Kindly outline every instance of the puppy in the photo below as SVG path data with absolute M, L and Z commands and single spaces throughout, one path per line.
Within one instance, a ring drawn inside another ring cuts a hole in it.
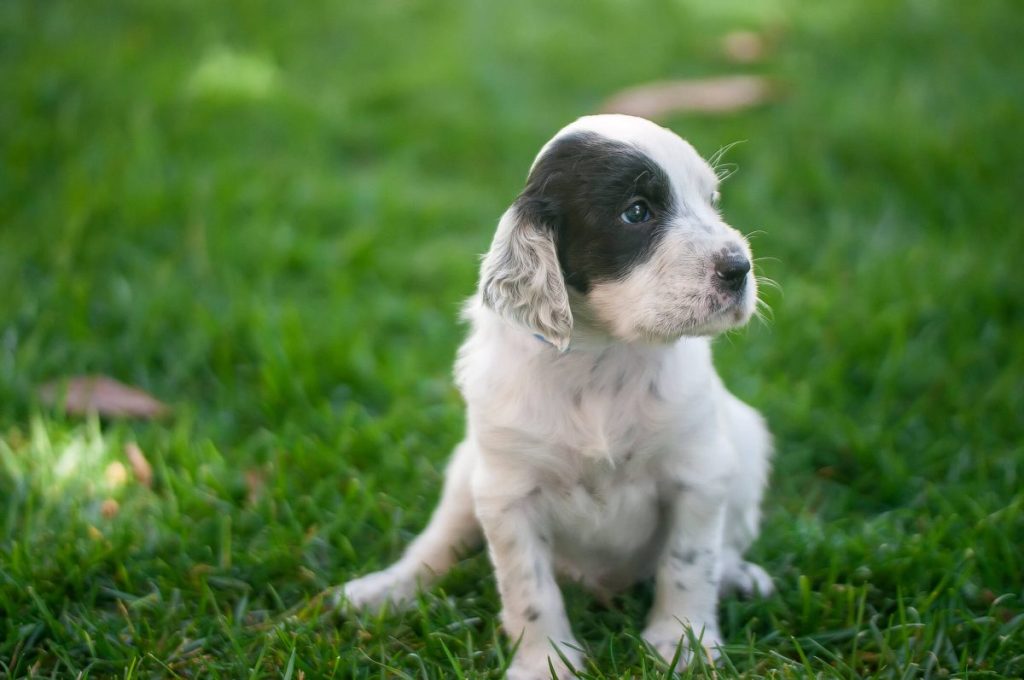
M 692 657 L 691 638 L 713 655 L 722 640 L 716 614 L 720 593 L 770 594 L 772 578 L 741 556 L 756 537 L 771 445 L 762 417 L 727 391 L 713 368 L 709 337 L 748 322 L 758 298 L 748 242 L 718 215 L 718 176 L 685 140 L 645 119 L 616 115 L 583 117 L 560 131 L 536 156 L 524 190 L 502 217 L 481 269 L 478 292 L 463 308 L 471 330 L 459 353 L 454 373 L 467 405 L 467 433 L 448 465 L 442 498 L 427 527 L 393 566 L 343 585 L 344 600 L 357 609 L 404 605 L 451 568 L 460 552 L 486 539 L 501 596 L 503 629 L 518 646 L 508 678 L 550 678 L 549 661 L 560 677 L 571 676 L 560 656 L 580 668 L 583 654 L 568 621 L 555 574 L 561 574 L 605 595 L 653 576 L 656 592 L 643 638 L 666 660 L 682 645 L 683 664 Z

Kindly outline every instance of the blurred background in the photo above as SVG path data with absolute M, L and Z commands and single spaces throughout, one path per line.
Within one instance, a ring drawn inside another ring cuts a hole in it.
M 766 414 L 779 443 L 765 530 L 753 556 L 775 574 L 781 595 L 762 603 L 727 603 L 722 618 L 740 670 L 757 677 L 787 668 L 857 677 L 906 673 L 1024 673 L 1022 630 L 1024 291 L 1016 264 L 1024 245 L 1019 196 L 1024 176 L 1024 12 L 1017 2 L 692 0 L 497 3 L 474 0 L 273 3 L 8 1 L 0 4 L 0 521 L 0 674 L 291 674 L 348 677 L 497 677 L 503 659 L 495 624 L 498 605 L 485 556 L 471 557 L 418 611 L 397 619 L 323 622 L 316 595 L 333 584 L 391 561 L 425 521 L 440 486 L 444 461 L 464 426 L 449 370 L 463 331 L 456 318 L 500 214 L 518 193 L 535 152 L 556 130 L 580 115 L 623 105 L 622 91 L 650 83 L 683 85 L 684 96 L 664 104 L 665 90 L 631 93 L 706 157 L 735 142 L 723 157 L 736 171 L 722 188 L 725 220 L 751 236 L 758 270 L 781 286 L 762 290 L 772 318 L 717 341 L 717 363 L 728 385 Z M 621 677 L 651 666 L 635 639 L 648 593 L 633 594 L 610 613 L 569 588 L 569 611 L 596 660 L 589 677 Z M 106 375 L 164 402 L 169 413 L 131 418 L 68 413 L 58 386 L 77 375 Z M 689 82 L 737 75 L 756 77 L 739 81 Z

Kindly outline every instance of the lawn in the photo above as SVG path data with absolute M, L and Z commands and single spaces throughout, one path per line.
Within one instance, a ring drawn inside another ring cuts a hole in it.
M 717 677 L 1011 677 L 1024 675 L 1024 222 L 1019 205 L 1024 182 L 1024 13 L 1016 2 L 833 0 L 595 2 L 266 2 L 6 0 L 0 14 L 0 676 L 80 677 L 498 678 L 511 650 L 497 628 L 498 598 L 485 554 L 470 555 L 408 614 L 343 618 L 330 613 L 319 595 L 327 588 L 392 561 L 424 523 L 438 495 L 447 454 L 463 433 L 462 405 L 449 369 L 464 329 L 455 318 L 500 214 L 517 193 L 536 149 L 558 128 L 622 88 L 644 81 L 743 72 L 763 73 L 779 85 L 771 103 L 727 115 L 677 115 L 665 121 L 706 155 L 737 141 L 725 158 L 739 169 L 722 190 L 725 219 L 753 237 L 759 269 L 782 287 L 763 291 L 774 317 L 718 340 L 715 360 L 728 386 L 766 414 L 779 445 L 762 534 L 751 555 L 775 576 L 779 593 L 764 601 L 721 603 L 728 656 Z M 638 588 L 607 609 L 570 585 L 566 607 L 590 657 L 582 678 L 666 677 L 638 641 L 650 589 Z M 83 373 L 111 375 L 167 401 L 174 413 L 156 421 L 72 417 L 39 401 L 36 388 L 49 380 Z M 739 67 L 722 56 L 719 39 L 736 28 L 759 31 L 770 43 L 763 61 Z M 150 487 L 134 477 L 124 449 L 135 442 L 154 468 Z

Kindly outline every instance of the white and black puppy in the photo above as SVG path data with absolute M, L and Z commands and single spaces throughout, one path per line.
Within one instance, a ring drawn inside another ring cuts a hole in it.
M 643 637 L 664 657 L 671 660 L 679 644 L 690 659 L 688 627 L 712 654 L 722 641 L 716 615 L 720 592 L 769 593 L 773 584 L 765 570 L 741 557 L 756 536 L 772 443 L 760 414 L 728 393 L 713 368 L 709 337 L 748 322 L 757 301 L 748 242 L 718 214 L 717 175 L 689 144 L 670 131 L 640 118 L 607 114 L 582 118 L 560 131 L 537 155 L 524 190 L 503 216 L 482 266 L 478 293 L 464 307 L 472 331 L 459 352 L 455 375 L 467 404 L 467 435 L 450 460 L 442 498 L 426 529 L 391 568 L 346 583 L 343 598 L 357 609 L 404 604 L 451 568 L 459 552 L 486 538 L 502 601 L 502 625 L 512 641 L 521 640 L 508 678 L 549 678 L 549 659 L 561 676 L 569 676 L 554 647 L 578 667 L 583 657 L 565 612 L 556 573 L 606 594 L 652 576 L 656 581 L 654 602 Z

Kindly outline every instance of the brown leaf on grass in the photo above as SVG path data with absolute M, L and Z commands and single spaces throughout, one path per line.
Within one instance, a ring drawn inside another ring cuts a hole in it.
M 139 446 L 134 442 L 129 442 L 124 446 L 124 451 L 132 470 L 133 475 L 139 483 L 148 488 L 152 488 L 153 474 L 152 468 Z
M 816 471 L 816 475 L 824 479 L 832 479 L 836 477 L 837 473 L 836 469 L 832 466 L 823 466 Z
M 114 489 L 121 487 L 127 479 L 127 471 L 124 465 L 118 461 L 114 461 L 107 466 L 104 473 L 104 476 L 108 486 Z
M 169 408 L 158 400 L 137 388 L 129 386 L 106 376 L 76 376 L 46 383 L 38 391 L 40 398 L 49 405 L 62 405 L 67 414 L 82 415 L 95 412 L 100 415 L 115 417 L 131 417 L 148 419 L 157 418 L 169 412 Z
M 104 500 L 101 506 L 101 513 L 104 518 L 111 519 L 117 515 L 119 511 L 119 504 L 115 499 L 109 498 Z
M 247 492 L 247 502 L 251 507 L 258 503 L 264 492 L 266 481 L 265 473 L 259 469 L 253 468 L 245 471 L 244 475 Z
M 883 659 L 882 654 L 872 651 L 862 650 L 857 652 L 857 660 L 861 662 L 861 665 L 871 667 L 877 667 Z
M 663 118 L 671 114 L 687 112 L 714 113 L 727 113 L 758 105 L 768 100 L 773 92 L 770 82 L 765 78 L 749 75 L 738 75 L 713 78 L 654 82 L 626 89 L 613 96 L 603 104 L 600 110 L 604 113 L 619 113 L 654 119 Z
M 189 570 L 189 577 L 194 580 L 199 580 L 203 577 L 211 573 L 216 571 L 216 568 L 209 564 L 203 563 L 195 563 Z
M 766 43 L 764 38 L 756 32 L 740 30 L 727 33 L 721 40 L 721 48 L 726 58 L 735 63 L 749 64 L 762 60 L 766 52 Z

